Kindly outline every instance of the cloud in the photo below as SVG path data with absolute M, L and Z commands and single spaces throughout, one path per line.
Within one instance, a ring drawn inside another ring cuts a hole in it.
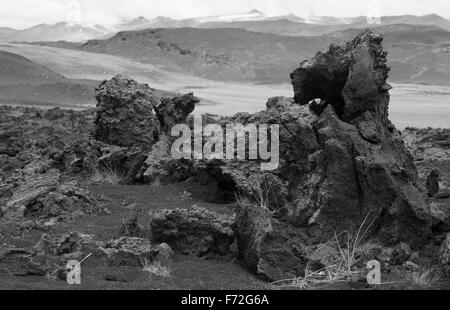
M 450 2 L 446 0 L 430 0 L 426 1 L 418 0 L 312 0 L 0 0 L 0 14 L 1 26 L 7 26 L 19 28 L 24 28 L 40 23 L 53 23 L 63 20 L 71 20 L 102 24 L 112 24 L 121 20 L 143 16 L 150 18 L 160 15 L 179 19 L 198 16 L 227 14 L 247 11 L 253 9 L 257 9 L 270 15 L 292 13 L 303 16 L 314 15 L 341 16 L 356 16 L 367 15 L 371 12 L 368 5 L 375 2 L 382 15 L 394 15 L 409 14 L 420 15 L 432 13 L 447 14 L 447 19 L 450 12 Z
M 74 21 L 79 23 L 82 22 L 82 17 L 83 13 L 81 7 L 81 3 L 77 0 L 72 0 L 68 1 L 67 9 L 66 20 Z

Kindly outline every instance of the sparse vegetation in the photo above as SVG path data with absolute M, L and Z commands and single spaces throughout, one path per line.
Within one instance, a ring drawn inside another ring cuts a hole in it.
M 142 270 L 149 273 L 149 274 L 154 275 L 165 278 L 167 278 L 171 277 L 172 273 L 171 269 L 168 267 L 162 265 L 162 263 L 156 260 L 150 261 L 149 259 L 145 258 L 141 260 L 142 264 Z
M 366 252 L 363 242 L 372 226 L 374 222 L 369 222 L 371 212 L 369 212 L 360 226 L 355 235 L 347 231 L 337 234 L 329 241 L 320 245 L 310 257 L 304 272 L 304 276 L 291 279 L 286 279 L 272 283 L 272 285 L 279 285 L 289 287 L 293 287 L 301 289 L 317 289 L 324 288 L 330 285 L 341 282 L 351 282 L 356 278 L 360 278 L 361 274 L 357 267 L 364 255 L 360 255 Z M 313 261 L 321 261 L 322 259 L 329 261 L 326 266 L 318 270 L 312 270 Z M 329 254 L 327 258 L 321 256 L 325 256 L 327 251 Z
M 106 184 L 113 185 L 119 185 L 121 181 L 123 178 L 122 174 L 117 171 L 116 170 L 109 167 L 100 167 L 95 169 L 92 177 L 92 181 L 96 183 Z
M 268 211 L 271 216 L 275 217 L 281 213 L 285 208 L 284 203 L 281 201 L 280 194 L 274 187 L 274 186 L 266 177 L 263 181 L 259 190 L 255 190 L 249 182 L 247 186 L 251 189 L 252 193 L 250 197 L 241 193 L 235 193 L 235 198 L 237 203 L 241 205 L 256 203 L 260 207 Z
M 422 288 L 427 288 L 438 287 L 442 282 L 444 278 L 444 274 L 439 270 L 433 267 L 422 267 L 416 271 L 409 271 L 406 276 L 406 279 L 412 284 Z

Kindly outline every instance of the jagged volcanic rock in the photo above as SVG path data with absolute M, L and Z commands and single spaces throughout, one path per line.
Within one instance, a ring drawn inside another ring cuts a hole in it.
M 9 193 L 6 198 L 4 206 L 1 208 L 2 220 L 18 223 L 26 219 L 39 219 L 46 220 L 59 217 L 64 217 L 79 216 L 85 213 L 93 213 L 99 210 L 98 206 L 89 192 L 72 183 L 63 182 L 59 171 L 55 169 L 51 168 L 51 161 L 37 161 L 29 164 L 19 173 L 9 180 L 10 187 L 8 187 Z
M 368 30 L 364 30 L 355 39 L 343 46 L 331 45 L 328 51 L 324 53 L 320 52 L 312 59 L 303 62 L 298 69 L 291 74 L 292 83 L 294 87 L 295 102 L 304 105 L 317 98 L 323 99 L 333 106 L 338 116 L 347 121 L 352 120 L 368 111 L 374 112 L 381 122 L 387 123 L 389 96 L 387 91 L 392 88 L 386 81 L 390 69 L 386 64 L 386 57 L 388 53 L 384 51 L 382 45 L 383 37 Z
M 251 208 L 243 205 L 237 215 L 237 235 L 241 259 L 256 272 L 264 266 L 262 273 L 269 279 L 276 279 L 284 275 L 301 274 L 299 269 L 287 269 L 302 262 L 302 234 L 311 242 L 325 241 L 346 230 L 355 235 L 360 227 L 366 238 L 376 238 L 386 245 L 395 245 L 401 242 L 409 243 L 413 249 L 422 247 L 431 237 L 431 218 L 427 195 L 419 184 L 417 170 L 400 134 L 388 119 L 389 91 L 390 87 L 386 80 L 389 69 L 386 65 L 386 53 L 381 46 L 382 36 L 367 30 L 345 46 L 331 46 L 328 52 L 319 54 L 312 60 L 302 63 L 301 67 L 292 74 L 295 96 L 294 100 L 286 98 L 273 98 L 268 101 L 266 111 L 254 114 L 239 114 L 232 118 L 231 122 L 243 124 L 280 124 L 280 165 L 274 172 L 261 171 L 258 161 L 203 160 L 175 165 L 170 160 L 157 167 L 170 171 L 176 171 L 181 180 L 194 175 L 201 176 L 206 174 L 217 181 L 219 187 L 235 190 L 270 211 L 270 217 L 255 217 Z M 277 184 L 271 192 L 284 193 L 278 197 L 263 195 L 268 173 L 272 184 Z M 327 101 L 318 109 L 306 105 L 316 98 Z M 298 242 L 291 244 L 280 236 L 294 236 Z M 268 197 L 262 203 L 260 197 Z M 286 263 L 287 258 L 292 264 Z
M 450 134 L 450 129 L 436 129 L 428 128 L 424 129 L 406 128 L 402 133 L 408 149 L 414 157 L 414 161 L 419 173 L 419 182 L 427 191 L 430 196 L 431 213 L 433 220 L 433 231 L 437 233 L 444 233 L 450 231 Z
M 305 250 L 305 245 L 307 241 L 307 237 L 302 231 L 273 218 L 269 210 L 261 208 L 260 206 L 248 204 L 240 204 L 237 209 L 236 225 L 237 229 L 236 233 L 237 237 L 239 253 L 239 258 L 247 264 L 253 272 L 267 280 L 274 281 L 304 276 L 305 268 L 308 262 L 308 254 Z
M 190 94 L 181 95 L 171 98 L 161 98 L 161 103 L 157 106 L 155 108 L 156 113 L 161 124 L 165 132 L 169 134 L 171 130 L 174 125 L 179 124 L 186 123 L 186 119 L 194 110 L 196 104 L 200 102 L 192 93 L 188 93 Z
M 112 170 L 124 176 L 124 183 L 130 184 L 143 181 L 148 178 L 145 170 L 152 164 L 144 165 L 150 151 L 155 152 L 164 141 L 168 140 L 173 126 L 182 123 L 186 123 L 186 118 L 195 108 L 195 104 L 200 101 L 192 93 L 173 97 L 158 97 L 152 88 L 121 75 L 117 75 L 110 80 L 102 82 L 96 90 L 97 106 L 97 115 L 93 137 L 104 145 L 96 144 L 97 151 L 100 155 L 99 164 L 104 169 Z
M 430 236 L 430 210 L 425 196 L 418 186 L 416 169 L 400 135 L 388 120 L 389 86 L 386 81 L 388 69 L 385 64 L 387 53 L 382 50 L 382 36 L 366 30 L 351 42 L 342 47 L 332 45 L 327 53 L 320 53 L 312 60 L 302 63 L 301 67 L 292 74 L 296 103 L 303 105 L 315 98 L 325 99 L 329 104 L 320 116 L 289 102 L 269 107 L 268 111 L 250 117 L 248 122 L 267 123 L 276 123 L 275 118 L 286 130 L 280 130 L 280 144 L 281 163 L 276 175 L 287 182 L 291 204 L 287 206 L 288 222 L 298 227 L 315 226 L 323 233 L 328 234 L 345 230 L 356 231 L 368 214 L 375 224 L 373 233 L 386 242 L 394 243 L 404 241 L 419 246 Z
M 158 98 L 154 96 L 151 88 L 146 85 L 137 83 L 137 82 L 124 76 L 118 75 L 109 80 L 102 82 L 95 91 L 97 102 L 97 116 L 95 122 L 95 127 L 94 138 L 108 144 L 126 147 L 141 147 L 145 150 L 149 150 L 153 144 L 157 141 L 160 129 L 160 125 L 153 108 L 159 104 Z
M 439 171 L 439 181 L 440 191 L 445 191 L 450 190 L 450 129 L 436 129 L 428 128 L 424 129 L 408 128 L 401 132 L 408 149 L 414 157 L 414 161 L 419 173 L 419 181 L 426 187 L 427 178 L 433 170 Z

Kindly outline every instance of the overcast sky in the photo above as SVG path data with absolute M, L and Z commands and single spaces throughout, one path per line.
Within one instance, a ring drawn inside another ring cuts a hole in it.
M 399 15 L 406 14 L 421 15 L 436 13 L 450 19 L 450 0 L 298 0 L 0 0 L 0 26 L 6 26 L 16 28 L 25 28 L 41 23 L 53 23 L 65 20 L 72 20 L 85 23 L 112 24 L 122 20 L 143 16 L 150 18 L 161 15 L 178 19 L 192 17 L 238 13 L 256 9 L 270 15 L 293 13 L 302 16 L 353 16 L 368 15 L 374 6 L 381 8 L 381 15 Z

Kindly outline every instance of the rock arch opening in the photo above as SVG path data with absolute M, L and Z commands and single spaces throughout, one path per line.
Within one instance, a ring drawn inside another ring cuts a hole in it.
M 345 101 L 342 94 L 344 88 L 347 82 L 349 74 L 349 66 L 347 65 L 337 68 L 331 72 L 326 67 L 318 65 L 317 68 L 312 69 L 301 67 L 292 73 L 291 77 L 294 88 L 294 98 L 295 102 L 302 105 L 306 105 L 312 100 L 319 98 L 323 99 L 327 104 L 331 104 L 340 118 L 344 112 Z

